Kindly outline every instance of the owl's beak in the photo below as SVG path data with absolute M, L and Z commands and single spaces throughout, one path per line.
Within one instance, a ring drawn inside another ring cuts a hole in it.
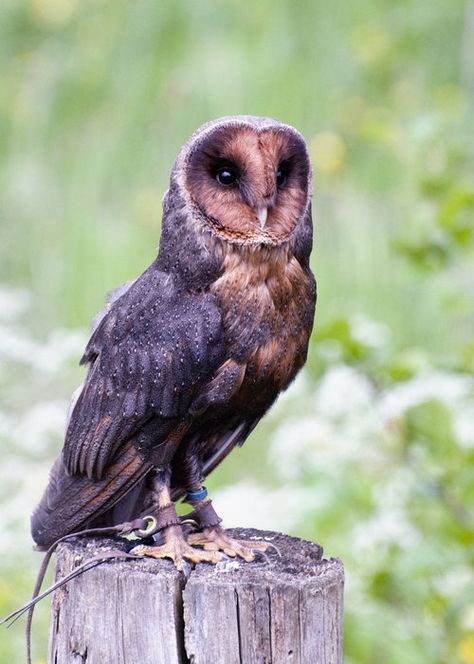
M 268 213 L 268 209 L 267 207 L 263 207 L 258 210 L 257 215 L 260 225 L 260 226 L 262 230 L 265 226 L 267 219 Z

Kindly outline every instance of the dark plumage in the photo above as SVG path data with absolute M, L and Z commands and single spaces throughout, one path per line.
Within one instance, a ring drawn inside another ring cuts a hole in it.
M 164 202 L 163 224 L 158 258 L 138 279 L 114 293 L 106 311 L 100 316 L 81 361 L 88 366 L 88 373 L 71 410 L 63 451 L 53 468 L 46 492 L 32 519 L 32 534 L 39 547 L 46 547 L 59 537 L 101 520 L 102 524 L 140 515 L 150 503 L 162 505 L 200 487 L 202 479 L 237 445 L 242 442 L 304 364 L 313 321 L 316 292 L 308 261 L 312 244 L 310 163 L 304 141 L 294 129 L 272 120 L 245 116 L 218 120 L 201 127 L 185 145 L 178 156 Z M 152 500 L 151 476 L 161 477 L 155 496 Z

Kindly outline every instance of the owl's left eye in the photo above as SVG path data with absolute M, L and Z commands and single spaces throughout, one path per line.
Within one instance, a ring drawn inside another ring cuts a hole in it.
M 280 162 L 276 175 L 276 183 L 278 188 L 283 187 L 287 180 L 290 168 L 287 160 Z
M 215 175 L 217 181 L 221 184 L 227 186 L 234 184 L 238 178 L 238 174 L 236 169 L 230 166 L 226 166 L 218 169 Z

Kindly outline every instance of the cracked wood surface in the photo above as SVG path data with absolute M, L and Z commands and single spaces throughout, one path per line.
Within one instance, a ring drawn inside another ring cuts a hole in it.
M 344 574 L 342 564 L 338 559 L 322 560 L 322 549 L 316 544 L 276 533 L 249 529 L 235 529 L 229 532 L 242 539 L 256 538 L 269 540 L 279 551 L 271 549 L 252 563 L 228 559 L 216 566 L 200 564 L 186 574 L 178 572 L 170 561 L 147 559 L 106 562 L 86 572 L 55 592 L 52 604 L 48 664 L 187 664 L 342 664 L 342 619 Z M 56 579 L 60 578 L 93 556 L 115 549 L 126 550 L 128 543 L 118 539 L 79 538 L 59 546 L 56 563 Z

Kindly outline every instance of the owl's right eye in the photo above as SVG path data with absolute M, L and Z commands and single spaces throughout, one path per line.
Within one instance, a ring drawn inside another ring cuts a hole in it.
M 238 173 L 236 169 L 230 166 L 224 166 L 217 170 L 215 175 L 216 179 L 221 185 L 228 186 L 233 184 L 237 181 L 238 177 Z

